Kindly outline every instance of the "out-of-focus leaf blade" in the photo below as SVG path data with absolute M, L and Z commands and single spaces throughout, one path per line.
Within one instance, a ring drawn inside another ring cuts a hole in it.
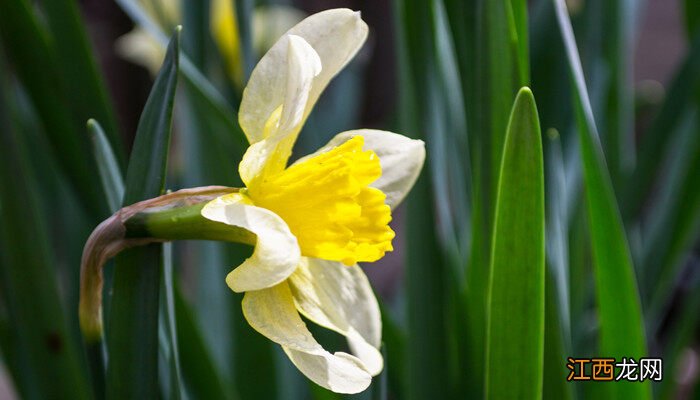
M 4 74 L 0 80 L 0 144 L 4 154 L 0 158 L 0 218 L 4 221 L 0 225 L 0 242 L 2 246 L 0 253 L 0 294 L 12 322 L 6 344 L 11 347 L 16 363 L 11 364 L 21 393 L 29 398 L 56 398 L 89 399 L 91 395 L 86 372 L 82 367 L 77 345 L 69 334 L 65 315 L 61 305 L 51 254 L 47 246 L 49 242 L 45 216 L 41 214 L 36 186 L 36 176 L 30 169 L 28 147 L 17 134 L 9 112 L 6 79 Z
M 548 139 L 545 143 L 546 164 L 546 206 L 547 211 L 546 220 L 547 227 L 546 232 L 546 250 L 547 258 L 555 284 L 551 285 L 555 293 L 555 302 L 559 308 L 556 316 L 560 320 L 560 324 L 565 335 L 570 335 L 570 301 L 569 280 L 570 274 L 568 261 L 569 257 L 568 238 L 569 226 L 566 209 L 568 204 L 565 170 L 559 134 L 555 129 L 551 129 L 547 131 Z
M 122 168 L 125 162 L 123 146 L 119 134 L 119 130 L 110 100 L 105 89 L 105 85 L 99 72 L 86 34 L 82 19 L 75 0 L 65 0 L 59 1 L 45 0 L 41 2 L 47 19 L 51 42 L 57 56 L 57 67 L 65 84 L 65 100 L 69 105 L 78 126 L 84 124 L 89 118 L 93 117 L 105 124 L 107 129 L 106 136 L 114 153 L 118 165 Z
M 662 312 L 672 299 L 674 286 L 679 281 L 678 272 L 683 270 L 684 254 L 689 251 L 700 236 L 700 160 L 700 135 L 698 135 L 699 122 L 697 106 L 693 105 L 688 113 L 687 120 L 680 128 L 679 136 L 666 157 L 670 158 L 668 176 L 659 189 L 659 201 L 652 207 L 642 247 L 643 251 L 641 258 L 644 288 L 649 303 L 648 324 L 653 329 L 662 323 Z
M 189 59 L 186 55 L 180 54 L 180 71 L 185 79 L 185 84 L 191 91 L 191 96 L 202 104 L 207 106 L 210 110 L 209 116 L 216 118 L 217 124 L 224 128 L 199 133 L 212 135 L 211 140 L 215 141 L 233 155 L 243 154 L 248 145 L 244 136 L 238 125 L 234 120 L 236 113 L 216 89 Z M 134 0 L 116 0 L 121 7 L 134 21 L 145 29 L 164 47 L 167 42 L 166 36 L 160 29 Z
M 675 132 L 682 121 L 687 105 L 695 94 L 695 89 L 700 83 L 700 75 L 696 72 L 700 70 L 700 33 L 694 39 L 685 59 L 679 68 L 666 94 L 665 101 L 655 117 L 651 125 L 641 138 L 638 153 L 637 166 L 627 183 L 622 194 L 622 201 L 625 206 L 625 218 L 628 219 L 637 216 L 654 184 L 663 158 L 658 156 L 665 153 L 673 135 L 669 135 L 669 132 Z
M 177 334 L 176 323 L 177 319 L 175 305 L 174 283 L 172 256 L 172 243 L 167 243 L 163 245 L 163 298 L 161 302 L 161 313 L 163 320 L 161 323 L 161 327 L 165 333 L 167 351 L 169 378 L 169 398 L 177 400 L 184 398 L 184 388 L 182 384 L 182 377 L 179 350 L 179 339 Z
M 196 399 L 233 399 L 237 398 L 232 391 L 232 387 L 224 381 L 211 356 L 210 352 L 206 347 L 202 334 L 189 307 L 183 298 L 178 286 L 175 285 L 174 297 L 175 303 L 178 344 L 184 381 L 190 395 Z
M 635 275 L 625 233 L 600 143 L 573 33 L 564 0 L 554 0 L 557 18 L 567 52 L 575 97 L 574 101 L 578 125 L 578 135 L 583 166 L 589 225 L 592 244 L 600 334 L 600 354 L 613 358 L 632 357 L 637 359 L 648 356 L 646 345 L 641 308 Z M 649 382 L 619 382 L 604 388 L 610 398 L 648 399 L 652 396 Z
M 103 217 L 107 214 L 107 209 L 100 186 L 93 184 L 97 176 L 93 158 L 83 156 L 89 153 L 89 143 L 84 137 L 84 120 L 76 124 L 70 104 L 65 101 L 62 77 L 56 67 L 57 56 L 49 44 L 48 35 L 39 24 L 29 4 L 24 0 L 3 2 L 3 9 L 0 15 L 0 33 L 3 43 L 16 72 L 30 96 L 41 119 L 44 130 L 62 167 L 66 171 L 72 185 L 76 188 L 83 205 L 95 219 Z
M 676 314 L 678 317 L 670 330 L 669 339 L 663 353 L 664 357 L 664 373 L 666 377 L 676 377 L 683 372 L 679 369 L 687 366 L 689 364 L 682 364 L 683 351 L 687 352 L 692 345 L 694 336 L 700 323 L 700 283 L 696 278 L 696 282 L 691 282 L 683 299 L 681 310 Z M 679 388 L 678 379 L 664 379 L 659 385 L 658 398 L 663 399 L 674 399 L 679 397 L 678 392 Z M 699 260 L 697 258 L 689 261 L 696 266 Z
M 493 246 L 490 285 L 487 303 L 487 353 L 485 397 L 497 399 L 513 398 L 536 399 L 542 397 L 542 372 L 543 368 L 545 300 L 544 183 L 543 157 L 540 127 L 534 97 L 528 88 L 522 88 L 514 103 L 506 136 L 499 182 L 494 225 Z M 516 376 L 511 371 L 519 371 Z
M 432 211 L 435 204 L 433 196 L 436 185 L 434 181 L 432 160 L 428 155 L 422 173 L 407 200 L 407 221 L 406 288 L 408 314 L 407 345 L 411 350 L 407 354 L 408 384 L 407 399 L 448 398 L 451 390 L 449 357 L 448 344 L 447 319 L 448 280 L 452 275 L 437 238 L 436 220 Z M 398 25 L 401 100 L 401 131 L 426 140 L 429 150 L 435 137 L 427 135 L 436 122 L 441 122 L 436 105 L 430 102 L 440 99 L 436 44 L 436 5 L 434 1 L 399 0 L 395 2 Z
M 380 298 L 379 301 L 382 318 L 382 335 L 384 343 L 384 351 L 383 351 L 388 382 L 391 393 L 395 398 L 405 398 L 408 387 L 407 377 L 408 375 L 406 359 L 406 335 L 392 318 L 389 311 L 384 305 Z
M 518 74 L 516 82 L 521 85 L 529 85 L 530 77 L 529 37 L 528 32 L 528 2 L 525 0 L 510 0 L 510 8 L 512 16 L 511 40 L 516 42 L 512 44 L 516 49 L 515 55 Z
M 126 251 L 117 257 L 116 262 L 110 324 L 108 328 L 108 345 L 110 357 L 107 376 L 107 397 L 113 399 L 136 398 L 156 398 L 158 394 L 158 312 L 162 245 L 150 245 Z M 165 60 L 152 89 L 141 116 L 127 174 L 124 205 L 160 195 L 164 188 L 171 129 L 171 121 L 178 74 L 179 48 L 179 27 L 171 40 Z
M 565 332 L 560 314 L 562 309 L 559 305 L 559 291 L 557 287 L 558 283 L 554 277 L 551 268 L 545 272 L 545 317 L 544 340 L 543 371 L 543 385 L 542 398 L 568 400 L 573 398 L 573 386 L 565 380 L 568 375 L 568 370 L 562 367 L 571 350 L 566 344 Z
M 688 37 L 691 38 L 698 35 L 700 33 L 700 29 L 698 29 L 700 26 L 700 3 L 694 0 L 684 0 L 683 5 L 683 14 L 685 18 L 686 29 L 688 33 Z

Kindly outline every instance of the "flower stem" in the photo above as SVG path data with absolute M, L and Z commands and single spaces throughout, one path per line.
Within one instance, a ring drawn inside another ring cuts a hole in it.
M 86 243 L 81 261 L 81 280 L 79 314 L 81 330 L 87 342 L 92 343 L 100 341 L 103 333 L 102 318 L 102 306 L 103 266 L 107 260 L 125 249 L 152 243 L 160 243 L 175 240 L 212 240 L 233 242 L 254 245 L 257 240 L 255 235 L 244 229 L 208 220 L 201 215 L 202 208 L 210 201 L 222 195 L 239 191 L 235 188 L 211 186 L 181 190 L 137 203 L 123 208 L 99 225 L 93 232 Z
M 203 217 L 200 212 L 207 202 L 159 211 L 148 210 L 134 215 L 125 222 L 126 232 L 126 238 L 155 238 L 166 241 L 179 240 L 211 240 L 233 242 L 254 245 L 256 240 L 255 235 L 244 229 L 231 226 L 223 223 L 212 221 Z

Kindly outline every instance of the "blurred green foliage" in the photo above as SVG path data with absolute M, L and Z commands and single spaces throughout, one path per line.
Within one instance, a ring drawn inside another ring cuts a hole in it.
M 621 0 L 393 0 L 390 16 L 394 31 L 397 106 L 385 128 L 425 140 L 428 152 L 425 168 L 405 207 L 405 276 L 396 297 L 382 300 L 385 371 L 359 396 L 340 396 L 310 384 L 274 345 L 251 329 L 242 316 L 239 297 L 223 283 L 227 269 L 251 254 L 248 247 L 215 243 L 153 245 L 126 253 L 107 269 L 105 291 L 106 343 L 84 344 L 77 323 L 79 269 L 82 246 L 91 230 L 119 206 L 159 194 L 165 189 L 213 184 L 240 185 L 235 168 L 247 144 L 235 117 L 242 90 L 226 78 L 224 63 L 209 36 L 209 1 L 182 1 L 182 34 L 175 34 L 144 111 L 129 156 L 76 0 L 5 0 L 0 17 L 0 354 L 17 394 L 23 398 L 199 398 L 203 399 L 470 398 L 593 398 L 638 399 L 700 396 L 698 370 L 688 370 L 700 344 L 700 279 L 697 248 L 700 236 L 700 8 L 695 0 L 679 1 L 688 44 L 661 101 L 636 87 L 631 64 L 646 1 Z M 360 127 L 358 112 L 364 93 L 358 87 L 368 69 L 358 60 L 337 78 L 312 115 L 298 147 L 305 155 L 345 128 Z M 567 382 L 567 358 L 597 357 L 664 357 L 664 381 L 639 383 Z M 253 7 L 274 1 L 235 1 L 246 77 L 256 61 L 252 43 Z M 175 26 L 153 19 L 136 0 L 116 0 L 127 15 L 165 47 Z M 343 348 L 336 335 L 314 331 L 322 342 Z

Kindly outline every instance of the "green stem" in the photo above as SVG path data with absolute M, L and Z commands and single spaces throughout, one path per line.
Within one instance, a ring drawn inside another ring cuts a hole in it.
M 159 211 L 147 211 L 135 214 L 125 222 L 126 238 L 153 238 L 167 241 L 178 240 L 209 240 L 233 242 L 254 245 L 257 237 L 252 233 L 244 229 L 207 219 L 200 214 L 206 202 L 196 204 Z
M 252 245 L 256 243 L 257 237 L 252 233 L 242 228 L 208 220 L 201 215 L 201 211 L 208 202 L 219 196 L 236 192 L 239 189 L 214 186 L 186 189 L 147 200 L 123 208 L 99 225 L 90 236 L 84 248 L 81 263 L 81 275 L 79 312 L 81 329 L 87 342 L 91 343 L 100 341 L 103 335 L 102 318 L 102 306 L 103 266 L 108 259 L 129 248 L 176 240 L 211 240 L 233 242 Z

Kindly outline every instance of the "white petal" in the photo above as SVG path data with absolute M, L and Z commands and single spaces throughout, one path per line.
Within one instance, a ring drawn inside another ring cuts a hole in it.
M 343 132 L 337 135 L 327 144 L 313 154 L 300 159 L 297 163 L 338 146 L 355 136 L 364 136 L 364 150 L 372 150 L 377 154 L 380 160 L 382 171 L 382 176 L 370 186 L 380 189 L 387 197 L 386 202 L 392 209 L 396 208 L 405 197 L 413 186 L 421 171 L 425 158 L 425 146 L 423 141 L 411 139 L 405 136 L 387 131 L 367 129 L 362 129 Z
M 242 304 L 244 316 L 254 329 L 271 340 L 281 345 L 297 368 L 309 378 L 320 386 L 339 393 L 358 393 L 366 389 L 371 381 L 371 377 L 360 360 L 348 354 L 340 352 L 332 354 L 323 349 L 315 340 L 304 324 L 295 307 L 291 292 L 287 283 L 285 282 L 273 287 L 257 291 L 246 292 Z
M 372 375 L 378 375 L 383 367 L 383 358 L 378 349 L 381 343 L 381 318 L 378 303 L 367 278 L 359 266 L 355 265 L 349 267 L 337 262 L 304 257 L 298 268 L 290 277 L 289 282 L 297 309 L 309 319 L 320 325 L 337 332 L 347 337 L 351 350 L 361 360 Z
M 264 139 L 265 124 L 270 116 L 285 101 L 287 90 L 288 59 L 287 54 L 289 48 L 287 35 L 294 35 L 303 39 L 313 48 L 320 58 L 322 70 L 313 82 L 304 111 L 302 121 L 307 117 L 318 98 L 329 82 L 357 52 L 366 39 L 368 31 L 367 25 L 361 20 L 359 13 L 346 9 L 334 9 L 321 12 L 308 17 L 287 32 L 263 57 L 254 69 L 244 92 L 239 112 L 239 122 L 250 142 L 254 143 Z
M 319 56 L 313 48 L 301 37 L 294 35 L 287 35 L 288 41 L 288 69 L 285 99 L 283 106 L 282 114 L 277 131 L 285 133 L 293 131 L 301 124 L 313 81 L 315 77 L 321 73 L 322 69 L 322 65 Z
M 321 62 L 318 55 L 310 45 L 301 37 L 293 35 L 286 35 L 287 49 L 287 61 L 286 88 L 284 102 L 281 107 L 277 107 L 267 119 L 265 130 L 264 139 L 255 143 L 246 151 L 239 167 L 239 173 L 244 183 L 249 186 L 254 179 L 266 173 L 280 172 L 285 168 L 303 121 L 305 109 L 314 79 L 321 71 Z
M 278 216 L 269 210 L 254 206 L 241 194 L 236 193 L 230 195 L 222 196 L 208 203 L 201 211 L 202 216 L 211 220 L 243 228 L 255 234 L 257 238 L 253 255 L 228 274 L 225 281 L 234 292 L 241 292 L 266 288 L 273 286 L 285 280 L 296 268 L 300 261 L 300 251 L 296 238 L 291 232 L 285 222 Z

